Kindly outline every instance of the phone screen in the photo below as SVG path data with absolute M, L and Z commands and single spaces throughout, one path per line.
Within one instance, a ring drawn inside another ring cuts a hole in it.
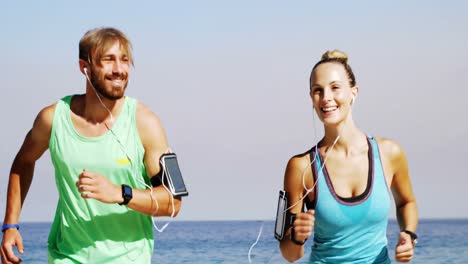
M 172 156 L 167 156 L 164 158 L 165 162 L 165 166 L 170 178 L 170 179 L 172 183 L 173 190 L 172 190 L 174 195 L 179 195 L 184 196 L 188 195 L 179 166 L 178 165 L 177 159 L 175 155 L 170 155 Z
M 278 203 L 276 220 L 275 227 L 275 236 L 278 240 L 282 240 L 283 236 L 285 223 L 286 213 L 287 200 L 284 191 L 280 190 Z

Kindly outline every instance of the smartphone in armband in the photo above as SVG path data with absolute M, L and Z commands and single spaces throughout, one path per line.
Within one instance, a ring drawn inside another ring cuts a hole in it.
M 281 190 L 279 192 L 279 196 L 277 210 L 275 226 L 275 238 L 280 241 L 284 238 L 285 233 L 290 226 L 291 226 L 293 221 L 294 221 L 295 214 L 290 214 L 288 209 L 287 211 L 288 205 L 288 201 L 287 194 L 285 191 Z
M 173 196 L 181 197 L 182 196 L 188 196 L 188 192 L 185 185 L 178 163 L 176 153 L 167 153 L 162 155 L 160 159 L 161 169 L 162 173 L 160 177 L 161 177 L 163 182 L 169 189 Z

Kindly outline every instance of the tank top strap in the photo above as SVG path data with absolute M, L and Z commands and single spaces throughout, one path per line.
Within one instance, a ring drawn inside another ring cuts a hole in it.
M 66 122 L 69 117 L 69 116 L 71 101 L 74 95 L 69 95 L 62 98 L 56 103 L 55 107 L 53 120 L 51 129 L 51 133 L 49 143 L 49 148 L 51 149 L 55 148 L 57 143 L 56 138 L 57 130 L 63 129 L 62 128 L 62 127 Z
M 372 148 L 374 163 L 374 167 L 375 174 L 374 176 L 376 183 L 386 188 L 389 193 L 390 189 L 387 182 L 386 181 L 385 172 L 383 168 L 383 163 L 381 158 L 381 154 L 379 146 L 374 136 L 368 135 L 368 139 Z
M 314 184 L 315 184 L 314 191 L 314 199 L 310 201 L 309 197 L 304 198 L 306 207 L 309 211 L 311 209 L 315 209 L 317 200 L 318 177 L 317 164 L 317 146 L 315 146 L 310 149 L 309 154 L 310 161 L 313 180 Z

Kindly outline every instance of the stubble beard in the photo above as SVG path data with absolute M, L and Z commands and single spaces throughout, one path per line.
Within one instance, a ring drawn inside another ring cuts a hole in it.
M 123 89 L 118 89 L 120 90 L 116 92 L 112 87 L 111 91 L 106 90 L 105 85 L 105 80 L 101 79 L 92 72 L 90 80 L 92 85 L 99 94 L 105 98 L 109 100 L 117 100 L 122 98 L 123 97 L 128 84 L 128 78 L 121 78 L 125 80 L 126 80 Z

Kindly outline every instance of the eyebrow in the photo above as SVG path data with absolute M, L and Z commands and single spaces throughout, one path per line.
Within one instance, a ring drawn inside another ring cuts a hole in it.
M 342 82 L 343 81 L 336 80 L 329 83 L 332 84 L 341 84 Z
M 104 54 L 100 57 L 103 58 L 122 58 L 120 59 L 124 58 L 128 58 L 130 57 L 126 54 L 122 54 L 121 56 L 117 56 L 114 54 L 110 53 L 108 54 Z
M 344 82 L 337 80 L 335 80 L 329 83 L 329 84 L 333 85 L 334 84 L 340 84 Z M 312 84 L 311 87 L 323 87 L 319 84 L 315 83 L 316 84 Z

